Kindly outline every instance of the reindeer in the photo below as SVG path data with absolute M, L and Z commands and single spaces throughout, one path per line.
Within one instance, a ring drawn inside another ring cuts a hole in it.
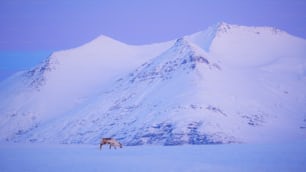
M 109 144 L 109 148 L 110 150 L 112 146 L 116 149 L 118 147 L 122 148 L 122 144 L 115 139 L 113 138 L 102 138 L 101 142 L 100 143 L 100 150 L 102 149 L 102 145 L 107 144 Z

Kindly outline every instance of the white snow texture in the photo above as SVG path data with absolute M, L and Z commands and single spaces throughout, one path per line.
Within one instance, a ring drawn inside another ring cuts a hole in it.
M 49 58 L 33 69 L 19 72 L 0 83 L 0 142 L 69 143 L 97 144 L 101 137 L 115 137 L 125 145 L 141 145 L 146 144 L 169 145 L 196 144 L 244 143 L 299 140 L 306 138 L 306 40 L 291 35 L 283 31 L 269 27 L 249 27 L 220 23 L 203 31 L 167 42 L 138 46 L 125 44 L 105 36 L 101 36 L 85 45 L 76 48 L 53 53 Z

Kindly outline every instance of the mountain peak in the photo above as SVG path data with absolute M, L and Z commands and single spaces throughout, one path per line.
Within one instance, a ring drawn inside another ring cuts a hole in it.
M 100 41 L 105 42 L 121 42 L 119 41 L 114 39 L 108 36 L 101 34 L 103 35 L 100 35 L 91 41 L 97 42 L 95 41 L 99 41 L 98 42 Z
M 113 45 L 111 46 L 118 45 L 128 45 L 124 43 L 114 39 L 108 36 L 104 35 L 101 35 L 99 36 L 87 43 L 82 46 L 93 46 L 100 45 L 98 46 L 107 45 Z
M 173 48 L 178 49 L 184 48 L 188 48 L 188 49 L 192 50 L 192 43 L 185 38 L 186 37 L 182 37 L 178 39 L 177 39 L 173 46 Z
M 216 32 L 226 32 L 231 29 L 231 28 L 237 26 L 235 25 L 229 24 L 225 22 L 219 22 L 216 26 Z
M 266 26 L 247 26 L 241 25 L 231 24 L 224 22 L 220 22 L 216 24 L 214 28 L 217 35 L 219 34 L 233 32 L 238 32 L 236 31 L 243 32 L 247 32 L 252 33 L 258 35 L 260 35 L 260 33 L 278 34 L 283 33 L 287 33 L 283 31 L 274 27 Z
M 187 74 L 196 69 L 204 70 L 204 68 L 215 69 L 220 70 L 220 67 L 215 63 L 213 59 L 208 59 L 208 54 L 199 47 L 184 37 L 177 39 L 173 46 L 163 53 L 151 61 L 144 64 L 132 73 L 131 73 L 129 78 L 130 82 L 134 83 L 136 81 L 152 81 L 156 79 L 168 80 L 169 78 L 173 78 L 174 75 L 182 75 L 182 73 Z
M 189 40 L 188 39 L 187 37 L 183 37 L 178 39 L 177 40 L 174 45 L 173 48 L 177 51 L 180 56 L 185 56 L 189 58 L 202 57 L 207 57 L 207 53 L 200 47 Z M 208 64 L 208 61 L 207 62 Z

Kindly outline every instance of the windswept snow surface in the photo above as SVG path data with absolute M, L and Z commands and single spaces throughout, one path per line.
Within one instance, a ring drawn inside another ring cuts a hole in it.
M 281 172 L 306 171 L 306 153 L 305 142 L 285 144 L 283 143 L 271 144 L 239 144 L 188 146 L 141 146 L 125 147 L 115 150 L 104 146 L 100 152 L 98 145 L 74 145 L 20 144 L 0 145 L 0 172 L 55 172 L 53 171 L 78 172 L 108 171 L 117 172 L 122 171 L 137 172 L 141 171 L 154 172 L 158 171 L 171 172 L 198 172 L 203 171 L 226 172 L 259 172 L 265 172 L 276 171 Z
M 220 23 L 203 31 L 167 42 L 149 45 L 137 46 L 128 45 L 104 36 L 98 38 L 80 47 L 54 53 L 44 62 L 31 70 L 20 72 L 0 83 L 0 142 L 72 143 L 97 144 L 102 137 L 115 137 L 125 145 L 141 145 L 146 144 L 169 145 L 237 143 L 263 143 L 301 140 L 306 138 L 306 40 L 295 37 L 277 29 L 269 27 L 249 27 Z

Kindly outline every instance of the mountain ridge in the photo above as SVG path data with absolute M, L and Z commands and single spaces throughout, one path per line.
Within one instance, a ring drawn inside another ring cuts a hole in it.
M 101 137 L 115 137 L 126 145 L 159 144 L 165 145 L 258 142 L 277 140 L 299 139 L 304 137 L 305 116 L 306 110 L 302 107 L 306 100 L 305 80 L 306 62 L 306 40 L 298 39 L 282 31 L 267 27 L 249 27 L 220 23 L 205 30 L 171 41 L 149 45 L 136 46 L 122 43 L 106 36 L 101 36 L 80 47 L 53 53 L 47 60 L 35 68 L 18 74 L 0 84 L 1 89 L 0 93 L 1 97 L 8 97 L 0 102 L 1 121 L 0 126 L 1 142 L 89 143 L 94 144 L 98 142 Z

